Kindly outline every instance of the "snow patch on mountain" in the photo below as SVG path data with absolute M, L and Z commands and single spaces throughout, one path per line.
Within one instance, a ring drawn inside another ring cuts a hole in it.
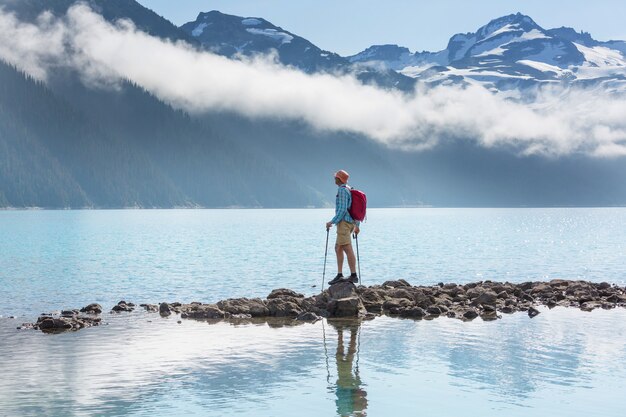
M 241 21 L 241 22 L 243 25 L 250 26 L 257 26 L 261 24 L 262 23 L 259 19 L 253 18 L 246 18 Z
M 625 66 L 626 64 L 624 57 L 620 51 L 601 46 L 591 47 L 587 47 L 577 43 L 573 43 L 576 47 L 585 57 L 586 62 L 599 67 L 604 66 Z
M 535 61 L 528 59 L 524 59 L 522 60 L 518 60 L 517 63 L 530 67 L 542 72 L 553 72 L 556 76 L 560 77 L 566 74 L 571 74 L 571 71 L 563 69 L 557 66 L 548 64 L 544 62 Z
M 294 38 L 294 37 L 284 32 L 280 32 L 275 29 L 265 29 L 247 28 L 246 31 L 252 34 L 266 36 L 278 41 L 282 44 L 286 44 L 291 42 Z
M 210 23 L 200 23 L 196 28 L 192 30 L 192 36 L 197 37 L 201 35 L 204 31 L 206 27 L 210 25 Z

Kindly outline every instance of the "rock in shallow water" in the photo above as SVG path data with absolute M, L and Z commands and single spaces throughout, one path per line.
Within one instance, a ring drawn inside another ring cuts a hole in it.
M 530 318 L 534 318 L 535 317 L 539 314 L 540 314 L 540 311 L 533 307 L 530 307 L 528 310 L 528 314 Z
M 96 303 L 92 303 L 80 309 L 80 312 L 91 314 L 101 314 L 103 310 L 101 305 Z
M 25 323 L 17 329 L 29 329 L 40 330 L 47 333 L 53 333 L 67 331 L 76 331 L 87 327 L 98 326 L 102 322 L 100 317 L 74 315 L 66 315 L 60 317 L 46 314 L 39 317 L 36 323 Z
M 166 317 L 171 315 L 173 313 L 172 312 L 168 303 L 167 303 L 164 302 L 159 305 L 159 312 L 162 317 Z
M 132 303 L 126 303 L 128 302 L 122 300 L 116 305 L 112 308 L 111 312 L 118 312 L 116 313 L 123 312 L 132 312 L 134 309 L 135 305 Z

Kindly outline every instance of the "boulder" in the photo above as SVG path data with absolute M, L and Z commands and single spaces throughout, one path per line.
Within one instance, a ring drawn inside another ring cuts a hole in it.
M 341 282 L 331 285 L 328 290 L 329 297 L 332 299 L 341 299 L 346 298 L 357 297 L 358 295 L 356 286 L 352 282 L 342 281 Z
M 470 309 L 466 311 L 462 314 L 463 318 L 467 320 L 471 320 L 475 318 L 479 315 L 477 311 L 473 309 Z
M 167 303 L 164 302 L 159 305 L 159 312 L 162 317 L 166 317 L 171 315 L 173 313 L 172 312 L 168 303 Z
M 414 306 L 414 302 L 408 299 L 404 299 L 400 298 L 401 299 L 390 299 L 384 302 L 383 309 L 387 311 L 391 314 L 400 314 L 401 311 L 407 308 Z
M 111 312 L 132 312 L 134 309 L 134 304 L 132 303 L 128 303 L 122 300 L 116 305 L 112 308 Z
M 498 293 L 497 296 L 498 299 L 508 299 L 509 297 L 509 295 L 507 291 L 502 291 Z
M 384 292 L 376 289 L 366 288 L 359 295 L 365 308 L 366 308 L 368 312 L 376 313 L 380 313 L 383 305 L 385 301 Z
M 552 287 L 556 287 L 561 288 L 566 287 L 569 285 L 569 281 L 567 280 L 558 279 L 554 279 L 548 282 L 548 284 Z
M 427 313 L 433 315 L 438 315 L 442 314 L 442 310 L 437 306 L 431 306 L 426 309 L 426 311 Z
M 303 311 L 298 304 L 289 300 L 293 297 L 289 297 L 285 298 L 273 298 L 268 300 L 266 305 L 269 312 L 270 316 L 277 317 L 298 317 Z
M 349 298 L 336 299 L 332 299 L 328 304 L 327 310 L 330 317 L 360 317 L 364 316 L 367 312 L 361 301 L 359 297 L 347 297 Z
M 81 312 L 89 314 L 101 314 L 103 310 L 101 305 L 96 303 L 92 303 L 80 309 L 80 313 Z
M 425 292 L 417 290 L 419 291 L 413 291 L 413 295 L 412 299 L 414 300 L 415 305 L 421 307 L 422 309 L 426 309 L 432 305 L 435 304 L 436 301 L 434 297 L 425 293 Z
M 192 304 L 190 305 L 183 305 L 181 309 L 181 318 L 202 319 L 222 319 L 226 316 L 225 312 L 220 309 L 217 305 L 213 304 Z
M 528 315 L 530 318 L 534 318 L 535 317 L 539 314 L 540 314 L 540 311 L 535 308 L 531 306 L 531 307 L 528 308 Z
M 40 320 L 38 320 L 37 324 L 40 330 L 65 330 L 72 329 L 72 325 L 70 321 L 66 320 L 63 318 L 41 317 L 40 316 Z
M 279 288 L 281 289 L 276 289 L 272 290 L 270 294 L 267 296 L 267 300 L 278 298 L 289 297 L 300 298 L 304 298 L 304 295 L 296 292 L 292 290 L 283 288 Z
M 25 323 L 22 328 L 38 329 L 46 333 L 51 332 L 75 331 L 87 327 L 98 326 L 102 320 L 98 317 L 82 317 L 78 316 L 66 317 L 53 317 L 49 315 L 43 315 L 38 318 L 37 323 L 31 324 Z
M 235 299 L 230 299 L 219 301 L 217 304 L 218 308 L 226 313 L 235 314 L 249 314 L 253 317 L 265 317 L 269 316 L 269 311 L 263 300 L 256 298 L 252 299 L 244 298 L 239 298 Z
M 383 287 L 395 287 L 393 288 L 402 287 L 411 287 L 411 285 L 407 281 L 403 279 L 398 279 L 400 280 L 392 280 L 386 281 L 383 283 Z
M 303 311 L 307 312 L 311 312 L 323 317 L 327 317 L 328 313 L 326 309 L 328 302 L 328 298 L 326 294 L 319 294 L 314 296 L 313 296 L 302 299 L 300 303 L 300 307 Z
M 405 318 L 410 318 L 419 319 L 424 318 L 427 314 L 427 312 L 423 309 L 422 308 L 417 306 L 412 306 L 414 307 L 410 307 L 403 309 L 399 310 L 398 313 L 399 316 Z
M 475 306 L 480 305 L 495 305 L 498 298 L 496 293 L 490 290 L 486 290 L 482 292 L 475 298 L 474 298 L 471 304 Z
M 538 283 L 534 285 L 534 286 L 531 290 L 531 294 L 538 294 L 547 292 L 552 293 L 553 289 L 549 284 L 545 283 Z
M 402 298 L 411 299 L 413 298 L 413 294 L 405 288 L 401 287 L 399 288 L 393 288 L 389 290 L 386 292 L 386 296 L 393 298 Z

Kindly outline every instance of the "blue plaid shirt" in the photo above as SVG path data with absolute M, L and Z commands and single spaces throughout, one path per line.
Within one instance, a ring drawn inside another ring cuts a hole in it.
M 331 221 L 332 224 L 337 224 L 341 221 L 345 221 L 350 223 L 354 223 L 358 226 L 361 222 L 353 220 L 348 211 L 349 207 L 351 206 L 352 200 L 350 189 L 346 184 L 343 184 L 338 187 L 338 192 L 336 198 L 336 208 L 335 215 Z

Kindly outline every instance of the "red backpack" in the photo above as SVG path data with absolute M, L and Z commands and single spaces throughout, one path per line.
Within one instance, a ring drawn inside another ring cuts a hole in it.
M 365 220 L 366 216 L 366 212 L 367 200 L 365 193 L 361 191 L 351 188 L 350 190 L 352 201 L 350 208 L 347 210 L 352 218 L 357 221 L 361 221 Z

